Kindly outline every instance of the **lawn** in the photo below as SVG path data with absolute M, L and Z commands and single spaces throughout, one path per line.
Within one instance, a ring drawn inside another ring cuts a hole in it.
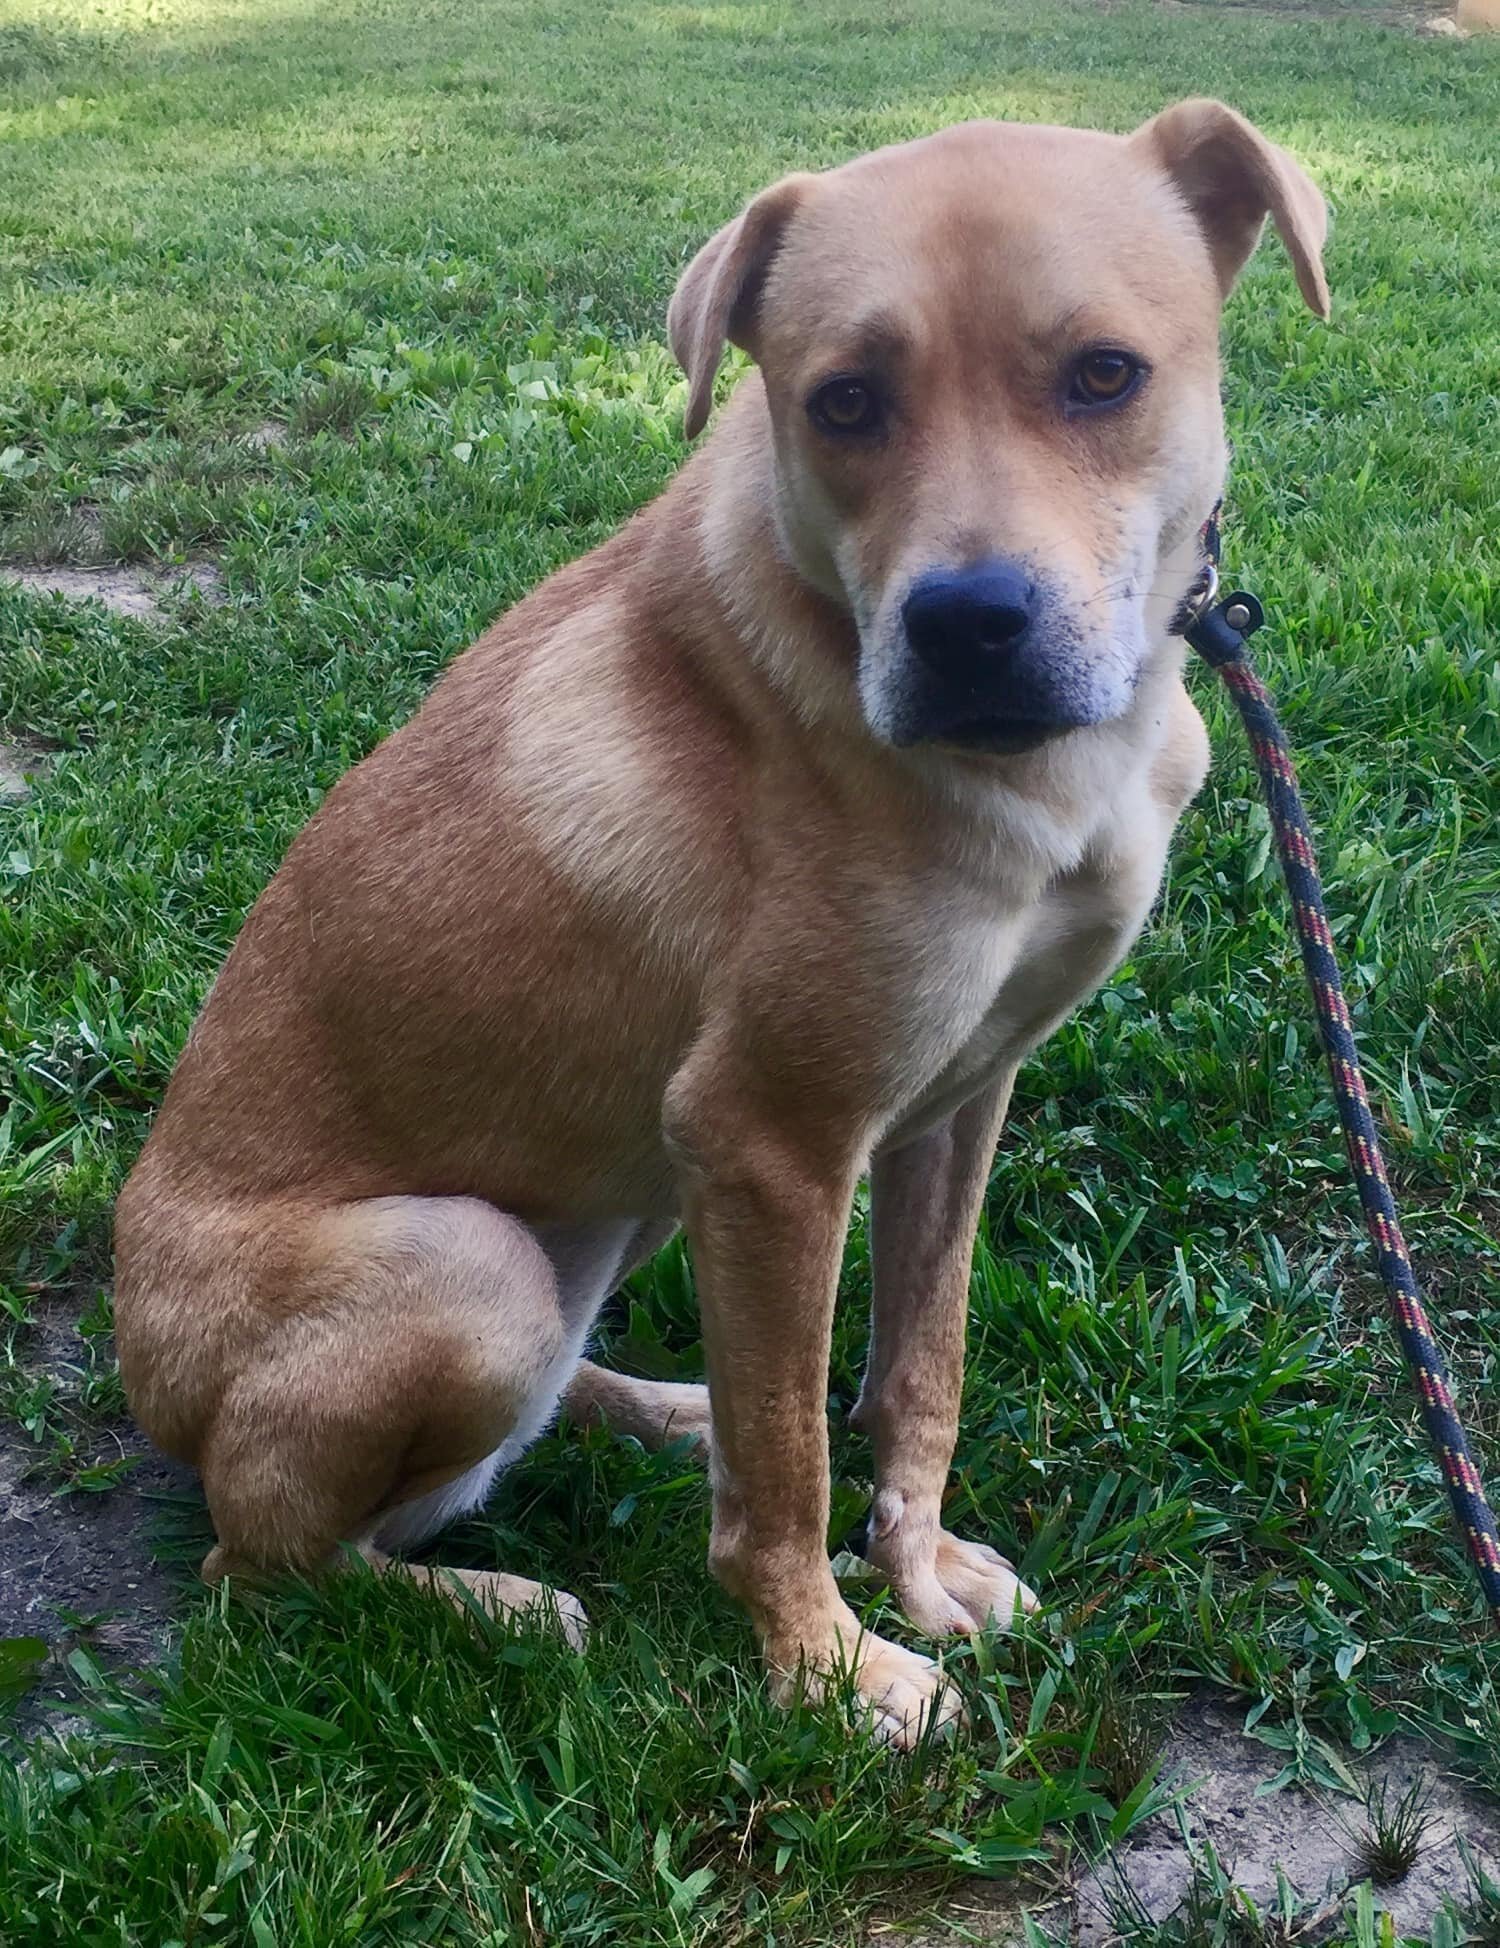
M 29 1353 L 49 1307 L 107 1326 L 109 1209 L 212 972 L 286 845 L 330 783 L 396 724 L 485 621 L 655 493 L 681 459 L 682 382 L 664 349 L 664 304 L 687 252 L 772 177 L 979 114 L 1128 127 L 1179 94 L 1221 93 L 1299 153 L 1334 203 L 1332 326 L 1310 322 L 1271 243 L 1229 307 L 1227 400 L 1236 454 L 1228 554 L 1272 613 L 1262 652 L 1297 748 L 1393 1171 L 1481 1455 L 1500 1482 L 1500 1123 L 1500 676 L 1500 46 L 1422 38 L 1376 12 L 1024 0 L 717 0 L 0 0 L 0 555 L 12 562 L 217 563 L 225 600 L 168 594 L 155 621 L 0 587 L 0 733 L 50 747 L 51 773 L 0 817 L 0 1398 L 61 1495 L 112 1491 L 108 1354 L 70 1387 L 39 1391 Z M 747 1624 L 705 1576 L 706 1488 L 690 1460 L 569 1433 L 547 1438 L 447 1554 L 551 1579 L 583 1596 L 595 1628 L 583 1660 L 355 1578 L 258 1608 L 187 1592 L 171 1667 L 122 1688 L 86 1650 L 73 1663 L 95 1729 L 0 1763 L 0 1942 L 150 1945 L 851 1943 L 865 1915 L 935 1901 L 961 1873 L 1037 1873 L 1149 1811 L 1154 1728 L 1173 1700 L 1206 1682 L 1233 1692 L 1303 1780 L 1409 1723 L 1442 1733 L 1467 1771 L 1500 1792 L 1500 1657 L 1444 1511 L 1361 1237 L 1253 773 L 1210 676 L 1194 674 L 1217 762 L 1180 832 L 1165 898 L 1132 963 L 1025 1071 L 996 1168 L 973 1283 L 971 1371 L 949 1523 L 1012 1548 L 1047 1604 L 1024 1638 L 955 1652 L 974 1727 L 958 1743 L 897 1762 L 816 1715 L 782 1718 L 762 1698 Z M 671 1247 L 610 1314 L 608 1356 L 654 1373 L 699 1371 L 689 1264 Z M 839 1534 L 860 1515 L 865 1454 L 840 1419 L 856 1388 L 868 1265 L 857 1211 L 832 1378 Z

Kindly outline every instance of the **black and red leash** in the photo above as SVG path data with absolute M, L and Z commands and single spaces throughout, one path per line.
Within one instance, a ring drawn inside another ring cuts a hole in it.
M 1500 1537 L 1451 1395 L 1448 1379 L 1407 1251 L 1369 1103 L 1325 909 L 1312 838 L 1284 731 L 1245 644 L 1265 618 L 1257 599 L 1241 591 L 1218 598 L 1219 529 L 1217 508 L 1202 532 L 1206 565 L 1176 625 L 1192 648 L 1219 672 L 1236 704 L 1253 749 L 1292 906 L 1297 934 L 1330 1071 L 1335 1100 L 1381 1278 L 1416 1388 L 1431 1445 L 1442 1470 L 1451 1506 L 1491 1611 L 1500 1615 Z

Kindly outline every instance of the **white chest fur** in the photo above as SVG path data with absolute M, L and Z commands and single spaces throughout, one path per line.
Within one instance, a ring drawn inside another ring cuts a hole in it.
M 1056 874 L 1021 913 L 998 920 L 973 911 L 946 932 L 936 912 L 919 1011 L 925 1018 L 928 1072 L 890 1117 L 881 1141 L 903 1141 L 935 1123 L 1003 1072 L 1013 1069 L 1100 985 L 1128 951 L 1146 920 L 1160 883 L 1178 807 L 1164 803 L 1143 778 L 1112 810 L 1075 865 Z

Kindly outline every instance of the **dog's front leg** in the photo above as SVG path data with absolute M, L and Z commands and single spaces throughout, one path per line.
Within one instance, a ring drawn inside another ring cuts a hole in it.
M 938 1636 L 1012 1622 L 1017 1607 L 1035 1609 L 1037 1601 L 993 1548 L 953 1537 L 941 1526 L 941 1500 L 956 1441 L 963 1376 L 965 1329 L 974 1240 L 994 1149 L 1013 1082 L 1013 1071 L 956 1111 L 944 1124 L 900 1148 L 877 1155 L 871 1172 L 872 1334 L 866 1374 L 852 1419 L 872 1440 L 877 1478 L 866 1553 L 895 1589 L 909 1618 L 922 1630 Z
M 724 1587 L 747 1607 L 757 1628 L 779 1695 L 821 1695 L 829 1678 L 850 1674 L 881 1736 L 898 1744 L 912 1743 L 925 1719 L 956 1716 L 957 1702 L 933 1662 L 863 1631 L 837 1590 L 827 1555 L 830 1479 L 826 1401 L 831 1320 L 842 1246 L 860 1158 L 847 1154 L 830 1163 L 753 1116 L 688 1113 L 673 1120 L 699 1295 L 713 1417 L 711 1568 Z

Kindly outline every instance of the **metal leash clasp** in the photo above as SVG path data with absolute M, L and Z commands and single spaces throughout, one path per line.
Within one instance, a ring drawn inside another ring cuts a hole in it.
M 1220 599 L 1221 516 L 1222 501 L 1216 503 L 1201 527 L 1199 538 L 1202 557 L 1199 571 L 1172 627 L 1209 663 L 1219 667 L 1236 660 L 1244 652 L 1244 639 L 1261 627 L 1265 614 L 1257 597 L 1239 589 Z
M 1246 638 L 1260 628 L 1264 621 L 1264 611 L 1258 599 L 1248 591 L 1236 590 L 1216 602 L 1218 575 L 1212 564 L 1208 564 L 1211 580 L 1210 590 L 1196 606 L 1193 618 L 1184 634 L 1188 644 L 1212 665 L 1219 666 L 1234 661 L 1243 654 Z
M 1195 625 L 1217 597 L 1220 585 L 1219 571 L 1216 561 L 1207 557 L 1203 563 L 1195 586 L 1190 592 L 1184 604 L 1189 626 Z

